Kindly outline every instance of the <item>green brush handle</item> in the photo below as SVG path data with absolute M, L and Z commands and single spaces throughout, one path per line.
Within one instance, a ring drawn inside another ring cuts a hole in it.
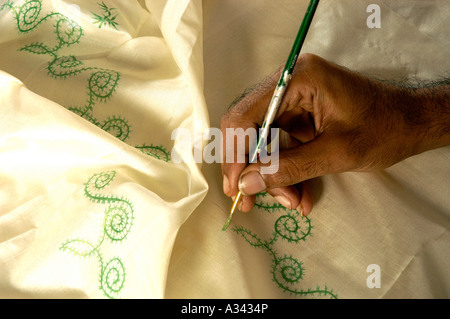
M 281 75 L 277 86 L 275 90 L 262 125 L 261 128 L 261 133 L 254 151 L 249 159 L 250 163 L 255 163 L 268 138 L 270 126 L 274 121 L 283 97 L 290 80 L 293 71 L 302 47 L 316 10 L 320 0 L 311 0 L 304 17 L 295 40 L 284 69 Z
M 319 0 L 311 0 L 308 7 L 297 35 L 289 56 L 286 63 L 283 73 L 288 72 L 288 74 L 292 74 L 299 55 L 307 34 L 319 2 Z M 280 81 L 278 85 L 283 85 L 284 76 L 281 76 Z

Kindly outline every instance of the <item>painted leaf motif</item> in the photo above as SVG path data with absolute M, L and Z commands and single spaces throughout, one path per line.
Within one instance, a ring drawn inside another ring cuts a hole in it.
M 95 250 L 95 248 L 92 244 L 85 240 L 79 239 L 73 239 L 67 241 L 63 243 L 60 249 L 64 251 L 68 251 L 75 255 L 84 256 L 88 256 L 92 254 Z
M 235 232 L 239 234 L 251 245 L 255 247 L 260 247 L 264 245 L 262 241 L 258 238 L 258 236 L 254 234 L 250 231 L 246 229 L 240 228 L 236 229 L 234 229 Z
M 21 49 L 21 50 L 30 52 L 36 54 L 46 54 L 51 52 L 48 48 L 48 47 L 43 44 L 39 43 L 35 43 L 26 46 Z

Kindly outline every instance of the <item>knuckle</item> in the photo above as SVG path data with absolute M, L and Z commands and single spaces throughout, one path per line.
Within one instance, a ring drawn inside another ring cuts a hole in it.
M 295 109 L 299 106 L 302 99 L 302 96 L 298 89 L 293 88 L 288 91 L 286 95 L 283 99 L 280 108 L 280 112 L 282 112 L 291 111 Z
M 314 65 L 319 64 L 323 62 L 323 59 L 316 55 L 311 53 L 305 53 L 301 55 L 300 54 L 299 60 L 300 58 L 300 63 L 306 65 Z
M 272 188 L 273 187 L 285 186 L 289 186 L 297 183 L 301 178 L 301 172 L 298 167 L 295 161 L 289 158 L 284 158 L 286 159 L 280 160 L 280 165 L 278 171 L 274 174 L 269 175 L 266 181 L 268 187 Z
M 317 56 L 311 53 L 303 53 L 305 54 L 301 54 L 300 59 L 301 57 L 301 61 L 306 63 L 314 61 L 317 57 Z

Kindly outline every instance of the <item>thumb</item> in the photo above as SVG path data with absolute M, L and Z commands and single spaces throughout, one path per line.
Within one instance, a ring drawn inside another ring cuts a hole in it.
M 245 195 L 253 195 L 264 191 L 268 189 L 293 185 L 320 176 L 341 171 L 340 163 L 344 163 L 342 153 L 336 143 L 322 134 L 311 141 L 292 149 L 281 150 L 279 154 L 279 159 L 278 170 L 265 175 L 262 169 L 265 165 L 258 162 L 247 166 L 242 172 L 239 179 L 239 190 Z

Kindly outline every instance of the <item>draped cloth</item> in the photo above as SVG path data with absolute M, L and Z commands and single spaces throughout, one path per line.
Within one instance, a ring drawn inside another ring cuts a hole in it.
M 268 194 L 258 195 L 255 208 L 248 214 L 236 213 L 228 231 L 221 232 L 232 202 L 223 195 L 220 163 L 201 163 L 196 156 L 208 142 L 207 128 L 219 127 L 220 118 L 235 97 L 284 63 L 309 1 L 303 0 L 263 1 L 216 0 L 75 1 L 17 0 L 0 2 L 0 214 L 0 298 L 448 298 L 450 294 L 450 234 L 450 148 L 442 148 L 420 154 L 380 172 L 334 174 L 309 181 L 316 202 L 308 219 L 278 205 Z M 320 2 L 302 52 L 310 52 L 362 73 L 389 80 L 421 79 L 425 81 L 447 76 L 450 69 L 449 1 L 327 1 Z M 381 28 L 369 28 L 370 4 L 379 5 Z M 176 148 L 173 131 L 180 128 L 189 133 L 181 148 Z

